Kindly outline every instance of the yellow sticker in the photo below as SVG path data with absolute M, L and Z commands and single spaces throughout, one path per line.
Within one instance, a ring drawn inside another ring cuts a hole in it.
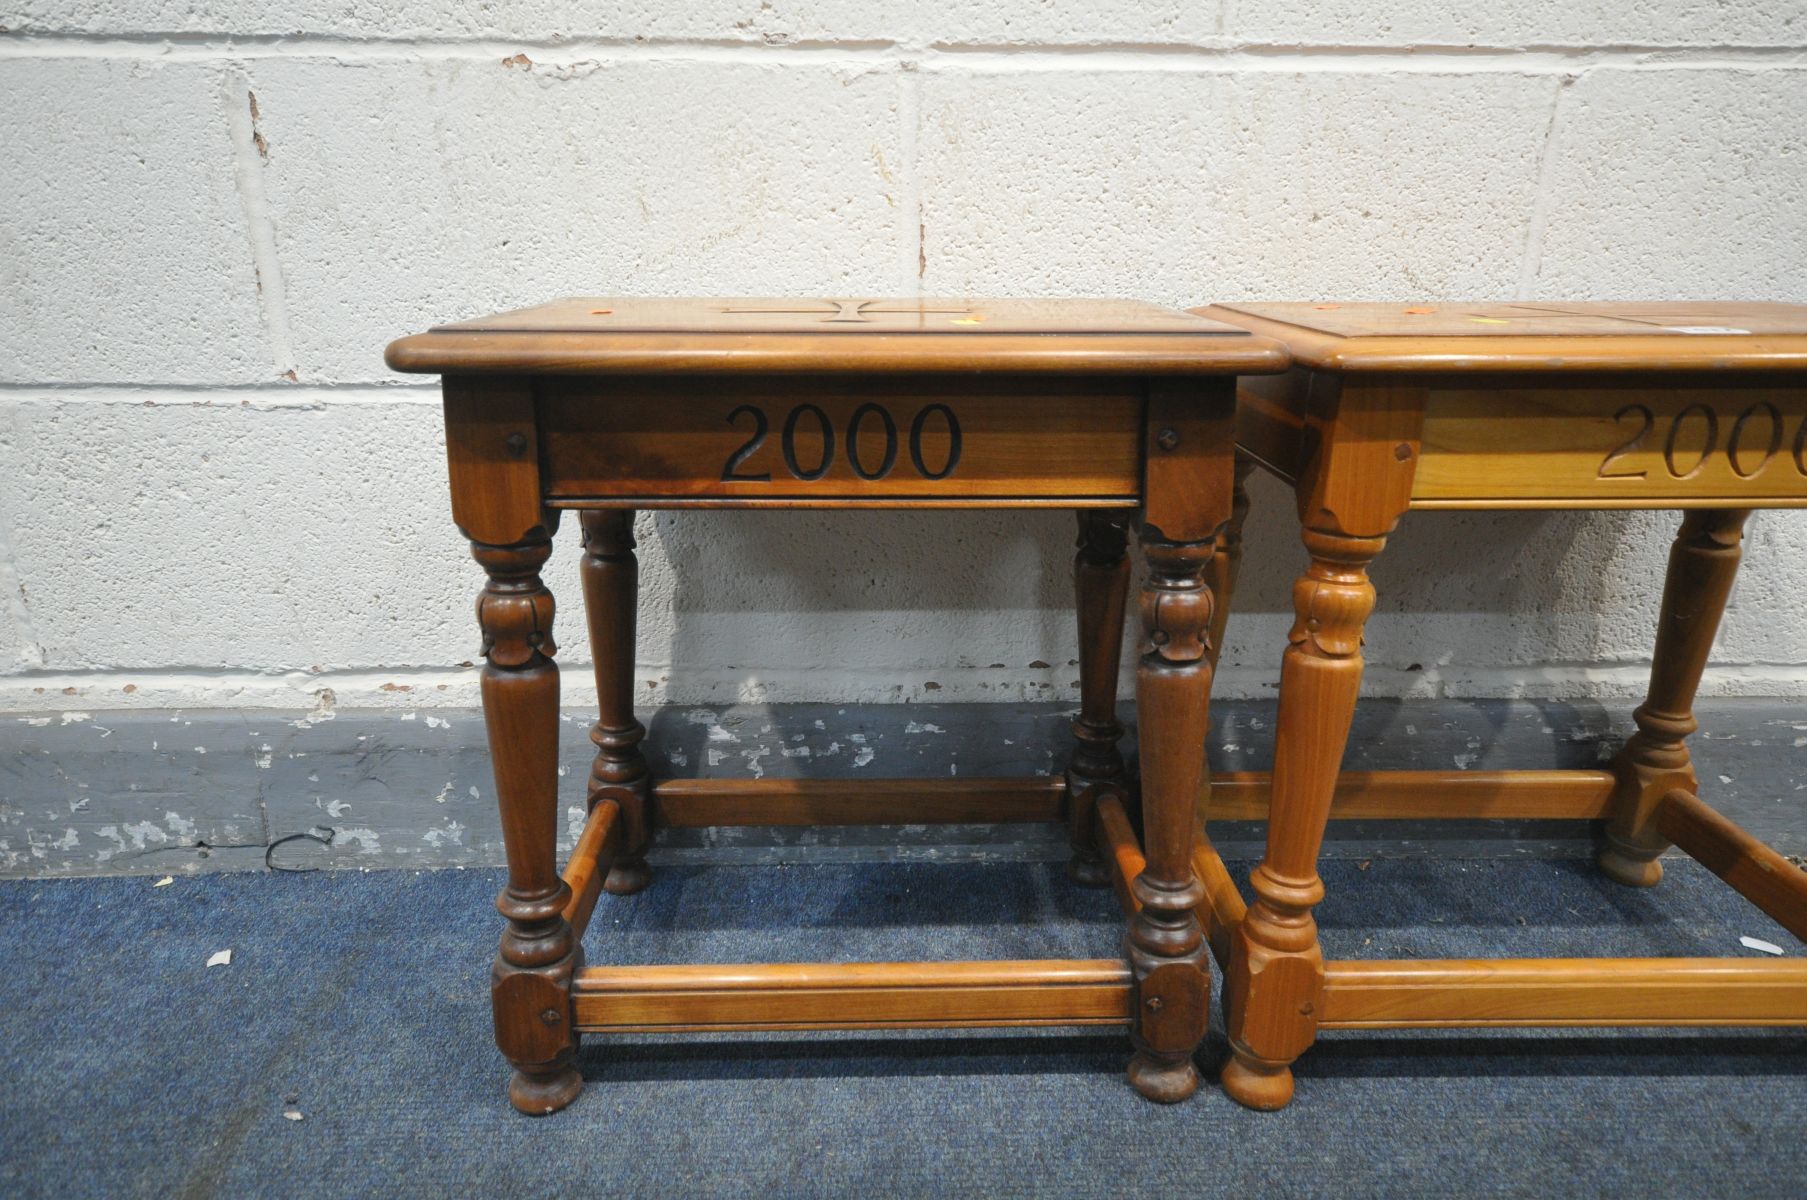
M 1508 319 L 1485 317 L 1471 317 L 1470 320 L 1475 323 L 1494 325 L 1507 325 L 1511 323 Z
M 974 325 L 981 324 L 985 319 L 984 315 L 973 315 L 964 317 L 954 318 L 951 323 L 958 325 Z

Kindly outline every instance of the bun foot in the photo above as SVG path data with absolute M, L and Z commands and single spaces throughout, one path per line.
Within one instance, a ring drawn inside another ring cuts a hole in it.
M 1127 1070 L 1127 1078 L 1136 1091 L 1145 1098 L 1158 1103 L 1171 1104 L 1186 1100 L 1196 1092 L 1200 1082 L 1199 1072 L 1190 1055 L 1158 1055 L 1148 1051 L 1137 1051 L 1132 1057 Z
M 1103 860 L 1095 858 L 1084 858 L 1075 856 L 1069 860 L 1066 870 L 1069 880 L 1082 887 L 1099 888 L 1109 886 L 1111 879 Z
M 584 1081 L 576 1066 L 567 1060 L 544 1069 L 516 1069 L 508 1085 L 508 1096 L 515 1109 L 529 1116 L 544 1116 L 562 1110 L 575 1100 L 583 1089 Z
M 645 889 L 651 882 L 651 870 L 644 860 L 620 861 L 611 868 L 603 883 L 604 890 L 612 895 L 623 896 L 635 894 Z
M 1234 1052 L 1222 1069 L 1220 1081 L 1225 1092 L 1234 1100 L 1245 1107 L 1259 1111 L 1273 1111 L 1283 1108 L 1293 1099 L 1294 1079 L 1289 1064 L 1266 1064 L 1249 1060 Z
M 1630 854 L 1616 846 L 1609 844 L 1597 855 L 1597 862 L 1602 871 L 1610 878 L 1626 886 L 1643 888 L 1656 885 L 1663 877 L 1663 867 L 1656 857 L 1647 858 Z

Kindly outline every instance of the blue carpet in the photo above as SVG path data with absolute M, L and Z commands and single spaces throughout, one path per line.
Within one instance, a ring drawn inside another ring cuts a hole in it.
M 1281 1114 L 1249 1114 L 1212 1089 L 1174 1109 L 1144 1104 L 1123 1084 L 1124 1039 L 1106 1032 L 592 1038 L 584 1053 L 587 1092 L 565 1113 L 539 1121 L 516 1116 L 502 1098 L 503 1067 L 490 1042 L 485 978 L 496 929 L 494 872 L 199 876 L 156 889 L 148 878 L 0 882 L 0 1062 L 0 1196 L 25 1196 L 1048 1195 L 1800 1195 L 1807 1151 L 1807 1037 L 1789 1030 L 1331 1034 L 1301 1062 L 1296 1105 Z M 592 962 L 1109 956 L 1121 929 L 1109 894 L 1076 891 L 1047 864 L 843 866 L 667 868 L 643 896 L 600 903 L 587 947 Z M 1627 892 L 1575 861 L 1329 862 L 1323 936 L 1332 956 L 1741 954 L 1740 933 L 1802 947 L 1698 867 L 1681 862 L 1658 890 Z M 208 969 L 207 956 L 228 947 L 232 964 Z

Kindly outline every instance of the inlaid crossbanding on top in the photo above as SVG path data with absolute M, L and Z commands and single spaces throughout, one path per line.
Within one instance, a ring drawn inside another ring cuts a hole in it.
M 1744 336 L 1807 339 L 1807 307 L 1792 304 L 1677 301 L 1647 302 L 1572 302 L 1518 301 L 1510 302 L 1388 303 L 1303 302 L 1232 304 L 1219 306 L 1224 312 L 1241 313 L 1341 339 L 1398 338 L 1457 338 L 1578 337 Z
M 891 315 L 927 317 L 946 314 L 957 314 L 967 319 L 956 324 L 981 324 L 984 318 L 969 306 L 939 308 L 925 302 L 913 307 L 897 308 L 880 308 L 881 300 L 825 300 L 812 307 L 768 307 L 729 305 L 723 306 L 721 311 L 728 314 L 780 314 L 819 315 L 822 323 L 872 323 Z
M 900 332 L 1080 334 L 1094 333 L 1243 335 L 1241 330 L 1176 310 L 1126 299 L 834 298 L 780 297 L 716 298 L 572 297 L 473 320 L 435 326 L 432 333 L 536 332 L 653 333 L 823 332 L 823 326 L 850 326 L 845 332 Z

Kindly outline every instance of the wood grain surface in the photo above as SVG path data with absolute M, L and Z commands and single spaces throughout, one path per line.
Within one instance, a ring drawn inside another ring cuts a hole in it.
M 1715 372 L 1733 370 L 1802 372 L 1807 369 L 1807 306 L 1775 303 L 1574 303 L 1529 301 L 1402 304 L 1332 303 L 1262 303 L 1207 306 L 1189 311 L 1283 341 L 1298 364 L 1325 371 L 1414 373 L 1663 370 Z
M 1077 501 L 1132 506 L 1140 490 L 1142 389 L 1132 380 L 961 380 L 957 386 L 915 375 L 842 381 L 794 376 L 700 383 L 693 379 L 564 379 L 539 381 L 539 413 L 546 493 L 554 504 L 597 501 L 654 506 L 673 501 L 701 501 L 740 507 L 780 501 L 852 506 L 908 500 L 957 501 L 979 506 L 996 499 L 1063 507 Z
M 391 343 L 384 358 L 392 370 L 422 373 L 522 371 L 541 373 L 883 373 L 897 371 L 999 371 L 1061 374 L 1214 374 L 1284 370 L 1288 359 L 1278 346 L 1237 327 L 1139 301 L 1107 300 L 692 298 L 657 299 L 592 297 L 576 298 L 433 329 Z
M 572 999 L 578 1027 L 586 1031 L 647 1032 L 819 1029 L 927 1028 L 1123 1025 L 1130 1020 L 1130 974 L 1122 960 L 1110 959 L 966 962 L 753 964 L 593 967 L 577 973 Z
M 1722 1025 L 1807 1025 L 1807 961 L 1740 958 L 1413 960 L 1337 961 L 1326 963 L 1319 1027 L 1366 1028 L 1605 1025 L 1705 1026 Z
M 1772 375 L 1714 378 L 1666 373 L 1592 378 L 1583 387 L 1556 381 L 1524 385 L 1475 383 L 1429 389 L 1421 435 L 1422 454 L 1411 493 L 1413 507 L 1789 507 L 1807 505 L 1807 376 L 1792 380 Z

